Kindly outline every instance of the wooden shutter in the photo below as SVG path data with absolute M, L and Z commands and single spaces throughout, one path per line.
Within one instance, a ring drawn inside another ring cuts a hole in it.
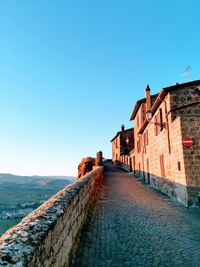
M 161 177 L 165 177 L 165 173 L 164 162 L 164 155 L 162 155 L 164 154 L 160 155 L 160 165 L 161 173 Z

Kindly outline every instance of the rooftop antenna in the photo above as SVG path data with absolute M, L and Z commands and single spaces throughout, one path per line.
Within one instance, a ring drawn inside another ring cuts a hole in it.
M 191 67 L 189 64 L 186 68 L 185 73 L 184 71 L 183 76 L 187 76 L 187 80 L 190 81 L 191 79 Z

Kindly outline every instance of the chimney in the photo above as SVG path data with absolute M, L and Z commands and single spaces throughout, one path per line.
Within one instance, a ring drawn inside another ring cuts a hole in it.
M 125 129 L 125 127 L 123 123 L 121 126 L 121 131 L 124 131 Z
M 149 85 L 148 84 L 145 90 L 146 100 L 146 111 L 150 110 L 151 106 L 151 102 L 150 89 Z

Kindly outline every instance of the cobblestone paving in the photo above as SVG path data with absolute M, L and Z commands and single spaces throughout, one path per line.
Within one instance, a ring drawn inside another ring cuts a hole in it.
M 172 202 L 160 193 L 146 185 L 144 185 L 131 175 L 115 167 L 111 166 L 106 168 L 106 176 L 103 185 L 100 199 L 94 206 L 89 215 L 85 226 L 83 229 L 80 243 L 74 261 L 73 266 L 86 267 L 121 267 L 148 266 L 159 267 L 166 266 L 171 267 L 175 266 L 196 267 L 200 267 L 200 209 L 188 208 L 182 207 Z

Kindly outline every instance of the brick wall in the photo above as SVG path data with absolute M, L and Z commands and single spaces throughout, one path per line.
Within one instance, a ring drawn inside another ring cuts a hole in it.
M 172 122 L 169 118 L 168 125 L 169 123 L 169 128 L 164 128 L 156 135 L 155 131 L 155 127 L 154 123 L 149 124 L 144 132 L 148 132 L 148 144 L 144 146 L 144 141 L 143 143 L 142 158 L 144 174 L 146 183 L 150 183 L 154 187 L 166 194 L 171 198 L 178 201 L 183 204 L 187 206 L 187 195 L 185 175 L 184 165 L 184 161 L 182 143 L 182 136 L 181 131 L 180 118 L 178 118 Z M 166 122 L 165 111 L 168 105 L 169 101 L 169 96 L 167 96 L 165 100 L 166 101 L 161 104 L 159 108 L 162 109 L 163 117 L 163 122 Z M 154 116 L 158 115 L 160 111 L 158 109 Z M 178 169 L 179 165 L 182 166 L 180 170 Z M 144 139 L 144 134 L 142 138 Z
M 22 220 L 22 222 L 9 230 L 0 238 L 0 266 L 14 266 L 18 267 L 23 266 L 36 267 L 48 267 L 52 266 L 56 267 L 69 266 L 70 260 L 76 249 L 79 238 L 81 228 L 87 216 L 88 209 L 96 196 L 103 178 L 103 167 L 96 167 L 95 169 L 80 179 L 66 187 L 55 195 L 33 212 Z
M 192 86 L 169 92 L 165 97 L 164 101 L 160 105 L 153 117 L 151 121 L 147 126 L 142 135 L 139 138 L 138 132 L 141 127 L 141 121 L 143 109 L 141 105 L 134 120 L 135 136 L 135 148 L 132 152 L 131 156 L 133 164 L 135 156 L 135 174 L 139 176 L 147 183 L 160 190 L 171 198 L 185 205 L 194 205 L 198 204 L 198 195 L 200 192 L 200 141 L 200 92 L 198 88 L 194 86 Z M 159 115 L 161 111 L 163 115 L 163 121 L 167 125 L 166 129 L 164 128 L 156 134 L 155 131 L 155 117 Z M 192 138 L 194 143 L 191 148 L 185 148 L 183 145 L 183 138 L 188 135 Z M 148 135 L 148 143 L 146 140 L 145 134 Z

